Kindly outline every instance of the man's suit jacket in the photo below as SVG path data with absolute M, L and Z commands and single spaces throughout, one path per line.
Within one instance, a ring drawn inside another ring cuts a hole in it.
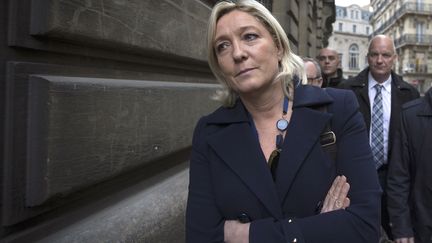
M 251 243 L 266 242 L 378 242 L 381 192 L 377 178 L 362 116 L 358 111 L 358 104 L 352 92 L 329 88 L 325 90 L 310 86 L 301 86 L 295 89 L 292 116 L 287 130 L 278 165 L 276 181 L 273 180 L 247 112 L 239 99 L 234 108 L 221 108 L 199 121 L 194 132 L 192 153 L 190 164 L 190 180 L 186 219 L 186 241 L 191 243 L 214 242 L 224 242 L 224 220 L 229 220 L 248 217 L 251 222 L 249 239 Z M 347 209 L 319 214 L 320 207 L 336 175 L 346 175 L 351 187 L 349 193 L 351 204 Z M 320 142 L 320 136 L 329 120 L 337 140 L 337 156 L 335 162 L 323 149 Z M 325 105 L 328 109 L 327 113 L 316 108 Z
M 388 161 L 391 161 L 392 144 L 394 139 L 395 133 L 400 128 L 400 118 L 401 108 L 403 104 L 419 97 L 419 92 L 412 86 L 404 81 L 402 78 L 392 71 L 391 76 L 392 76 L 391 105 L 391 111 L 388 143 Z M 370 131 L 371 115 L 371 106 L 368 93 L 368 78 L 369 68 L 366 68 L 355 77 L 351 78 L 346 81 L 341 83 L 338 87 L 352 90 L 355 94 L 359 103 L 360 111 L 363 115 L 368 131 Z

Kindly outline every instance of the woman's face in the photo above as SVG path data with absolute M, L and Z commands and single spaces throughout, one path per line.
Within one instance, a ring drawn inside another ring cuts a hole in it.
M 279 71 L 278 64 L 279 60 L 282 55 L 282 51 L 276 45 L 268 30 L 264 26 L 264 25 L 251 15 L 241 11 L 235 10 L 219 18 L 217 24 L 214 45 L 215 51 L 219 65 L 230 87 L 240 94 L 244 94 L 258 92 L 271 85 Z

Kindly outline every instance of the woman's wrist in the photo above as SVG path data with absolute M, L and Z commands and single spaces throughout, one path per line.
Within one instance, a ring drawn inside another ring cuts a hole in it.
M 226 222 L 225 220 L 224 231 L 224 241 L 227 243 L 248 243 L 249 241 L 249 233 L 250 223 L 240 223 L 239 221 L 235 220 L 227 220 Z

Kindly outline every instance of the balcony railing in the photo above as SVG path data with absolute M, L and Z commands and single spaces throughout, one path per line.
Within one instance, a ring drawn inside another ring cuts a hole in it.
M 385 1 L 382 1 L 380 5 L 379 5 L 377 9 L 374 9 L 375 14 L 376 13 L 379 13 L 386 5 L 387 7 L 387 3 L 390 1 L 387 0 L 383 0 Z M 373 17 L 372 15 L 371 17 Z
M 432 11 L 432 4 L 417 3 L 413 3 L 409 2 L 408 3 L 404 3 L 394 14 L 377 29 L 374 31 L 374 35 L 380 34 L 402 16 L 407 13 L 413 13 L 420 14 L 431 15 Z
M 405 74 L 410 74 L 408 73 L 415 74 L 429 74 L 428 71 L 428 65 L 424 64 L 411 64 L 410 67 L 402 69 L 403 68 L 399 68 L 399 72 Z
M 422 45 L 429 46 L 432 42 L 432 35 L 428 35 L 410 34 L 406 34 L 404 35 L 403 35 L 399 38 L 394 40 L 396 48 L 398 48 L 405 45 Z

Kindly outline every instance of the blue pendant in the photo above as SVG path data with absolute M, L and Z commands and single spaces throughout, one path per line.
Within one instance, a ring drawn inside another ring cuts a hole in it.
M 285 131 L 287 129 L 288 125 L 288 121 L 284 119 L 279 119 L 276 124 L 277 129 L 280 131 Z

